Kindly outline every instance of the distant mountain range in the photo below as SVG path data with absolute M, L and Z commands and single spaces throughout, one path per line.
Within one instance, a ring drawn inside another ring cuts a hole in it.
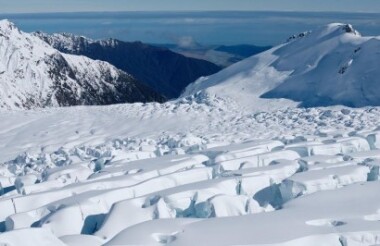
M 305 32 L 292 36 L 284 43 L 272 48 L 246 45 L 207 47 L 196 46 L 163 48 L 137 42 L 130 43 L 112 39 L 95 41 L 84 37 L 67 34 L 56 34 L 50 35 L 39 32 L 29 34 L 21 31 L 11 22 L 4 20 L 0 22 L 0 107 L 9 109 L 83 105 L 103 105 L 119 103 L 148 102 L 160 102 L 181 96 L 209 97 L 213 95 L 223 98 L 231 98 L 243 105 L 262 110 L 297 106 L 308 107 L 339 105 L 357 107 L 380 105 L 380 72 L 379 59 L 380 37 L 364 37 L 349 24 L 334 23 L 309 32 Z M 206 59 L 212 57 L 221 61 L 226 57 L 237 59 L 255 54 L 222 70 L 222 67 L 201 59 L 188 58 L 171 50 Z
M 40 107 L 83 105 L 101 105 L 131 102 L 150 102 L 154 101 L 163 102 L 165 98 L 127 73 L 106 62 L 92 59 L 82 56 L 65 54 L 53 48 L 36 36 L 20 31 L 14 24 L 3 19 L 0 23 L 0 108 L 13 109 L 17 108 L 28 109 Z
M 64 53 L 87 56 L 92 59 L 100 60 L 108 62 L 146 84 L 154 90 L 168 98 L 175 98 L 179 96 L 186 86 L 202 76 L 210 75 L 219 71 L 223 68 L 205 60 L 190 58 L 172 51 L 163 47 L 158 47 L 138 42 L 124 42 L 119 40 L 113 39 L 95 41 L 84 37 L 64 33 L 51 35 L 40 32 L 36 32 L 34 35 L 40 38 L 56 49 Z

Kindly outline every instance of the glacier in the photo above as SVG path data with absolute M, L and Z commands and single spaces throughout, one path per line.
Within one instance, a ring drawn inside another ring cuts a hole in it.
M 4 233 L 0 234 L 0 241 L 18 245 L 20 236 L 29 237 L 29 245 L 193 245 L 192 238 L 197 237 L 197 245 L 342 245 L 374 245 L 378 242 L 379 214 L 380 204 L 377 196 L 379 175 L 379 161 L 378 139 L 372 137 L 379 135 L 380 108 L 351 109 L 343 107 L 302 109 L 292 108 L 259 114 L 246 110 L 236 114 L 236 108 L 228 102 L 198 102 L 181 100 L 162 104 L 125 104 L 109 106 L 57 108 L 23 111 L 2 111 L 0 124 L 1 166 L 0 228 Z
M 286 43 L 230 67 L 215 75 L 200 79 L 189 87 L 180 98 L 166 102 L 134 103 L 96 106 L 50 107 L 33 107 L 29 110 L 0 108 L 0 243 L 10 245 L 201 245 L 302 246 L 306 245 L 371 246 L 380 244 L 380 199 L 377 194 L 380 188 L 380 107 L 374 106 L 378 96 L 361 108 L 355 90 L 344 96 L 358 107 L 351 107 L 334 98 L 336 105 L 325 107 L 300 107 L 308 102 L 292 98 L 263 98 L 263 93 L 282 92 L 282 85 L 292 83 L 293 77 L 306 78 L 313 69 L 320 69 L 320 61 L 307 70 L 291 71 L 294 67 L 286 68 L 285 59 L 301 60 L 298 54 L 306 57 L 301 48 L 312 46 L 308 52 L 320 54 L 309 61 L 315 61 L 332 52 L 339 57 L 341 47 L 365 46 L 378 38 L 363 38 L 350 25 L 332 24 L 313 32 L 297 35 Z M 357 61 L 353 60 L 345 69 L 335 66 L 327 67 L 326 76 L 333 70 L 338 76 L 356 71 L 351 69 Z M 73 66 L 88 59 L 58 53 Z M 301 50 L 294 57 L 278 56 L 280 51 L 286 54 L 297 47 Z M 317 43 L 322 45 L 325 38 L 326 52 L 323 56 Z M 372 63 L 367 66 L 375 75 L 377 71 Z M 44 50 L 56 53 L 44 43 Z M 331 48 L 330 42 L 338 42 L 337 47 Z M 43 41 L 37 38 L 36 42 L 42 45 Z M 89 68 L 95 62 L 88 60 Z M 373 91 L 377 88 L 364 85 Z M 361 76 L 359 69 L 354 75 Z

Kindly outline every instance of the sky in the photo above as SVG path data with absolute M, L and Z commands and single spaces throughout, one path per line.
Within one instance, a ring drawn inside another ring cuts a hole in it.
M 333 22 L 348 23 L 353 24 L 362 34 L 375 36 L 379 35 L 380 17 L 380 0 L 213 0 L 12 0 L 0 0 L 0 19 L 8 19 L 13 22 L 23 31 L 30 32 L 38 30 L 49 33 L 67 32 L 96 39 L 116 38 L 127 41 L 140 41 L 156 44 L 180 44 L 185 43 L 213 45 L 217 44 L 230 45 L 240 44 L 273 45 L 281 43 L 291 35 L 316 28 Z
M 351 12 L 371 12 L 380 13 L 380 0 L 12 0 L 0 0 L 0 13 L 27 13 L 50 12 L 65 12 L 110 11 L 182 11 L 201 10 L 205 11 L 218 10 L 246 10 L 253 11 L 257 10 L 290 11 L 328 11 Z

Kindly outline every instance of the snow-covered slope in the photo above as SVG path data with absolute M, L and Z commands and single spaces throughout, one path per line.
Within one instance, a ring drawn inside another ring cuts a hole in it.
M 209 77 L 205 77 L 188 86 L 184 94 L 186 96 L 198 93 L 202 95 L 205 93 L 222 97 L 230 97 L 246 106 L 258 108 L 275 108 L 299 105 L 308 107 L 313 106 L 343 105 L 355 107 L 360 107 L 368 105 L 380 105 L 380 56 L 380 37 L 362 37 L 352 26 L 344 24 L 330 24 L 313 31 L 290 37 L 288 42 L 265 52 L 247 59 Z
M 81 56 L 63 54 L 33 35 L 21 31 L 12 23 L 3 19 L 0 23 L 0 107 L 9 109 L 18 108 L 25 108 L 78 105 L 97 105 L 140 101 L 144 102 L 157 100 L 162 101 L 162 97 L 124 72 L 105 62 L 97 61 Z

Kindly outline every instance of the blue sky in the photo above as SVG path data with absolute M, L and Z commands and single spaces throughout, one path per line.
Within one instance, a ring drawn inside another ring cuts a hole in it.
M 263 10 L 286 11 L 332 11 L 355 12 L 380 12 L 380 0 L 12 0 L 0 0 L 0 13 L 21 13 L 44 12 L 67 12 L 90 11 L 159 11 L 168 10 L 172 11 L 179 10 L 183 11 L 194 10 Z

